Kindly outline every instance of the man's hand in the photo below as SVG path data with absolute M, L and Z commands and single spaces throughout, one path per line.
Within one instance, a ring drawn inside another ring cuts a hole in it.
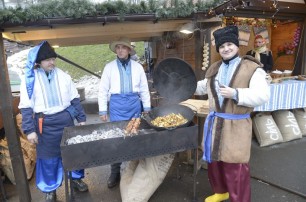
M 220 92 L 220 93 L 224 98 L 228 98 L 233 99 L 235 94 L 236 94 L 236 90 L 233 88 L 226 86 L 221 87 L 219 88 Z
M 143 110 L 142 115 L 148 115 L 150 111 L 144 111 Z
M 85 125 L 87 123 L 85 122 L 81 122 L 80 121 L 79 126 Z
M 38 142 L 38 138 L 36 132 L 33 132 L 27 135 L 27 137 L 28 141 L 33 144 L 37 144 Z
M 104 115 L 100 115 L 100 118 L 102 122 L 106 122 L 108 118 L 106 114 Z

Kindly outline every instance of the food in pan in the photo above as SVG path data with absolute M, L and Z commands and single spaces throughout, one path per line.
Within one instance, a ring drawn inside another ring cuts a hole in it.
M 188 122 L 189 121 L 180 114 L 179 114 L 172 113 L 165 116 L 156 117 L 155 119 L 150 122 L 155 126 L 159 127 L 163 127 L 167 128 L 179 126 Z

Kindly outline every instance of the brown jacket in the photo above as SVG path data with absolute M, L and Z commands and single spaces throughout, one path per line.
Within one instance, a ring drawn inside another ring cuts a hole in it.
M 211 157 L 213 161 L 221 161 L 229 163 L 246 163 L 249 161 L 250 155 L 252 132 L 252 122 L 250 118 L 237 120 L 228 120 L 216 117 L 213 128 L 212 139 L 212 152 Z M 207 90 L 209 99 L 210 111 L 234 114 L 248 114 L 253 111 L 253 108 L 242 106 L 238 106 L 236 100 L 225 98 L 222 107 L 220 106 L 215 86 L 215 78 L 219 70 L 221 64 L 221 60 L 211 65 L 211 66 L 207 71 L 205 76 L 207 79 Z M 257 68 L 262 66 L 260 63 L 252 57 L 248 56 L 244 56 L 232 76 L 229 87 L 236 88 L 248 88 L 252 76 Z

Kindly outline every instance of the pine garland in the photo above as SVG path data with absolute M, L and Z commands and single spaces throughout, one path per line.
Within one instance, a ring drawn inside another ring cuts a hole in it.
M 200 11 L 206 12 L 225 1 L 219 0 L 212 0 L 207 3 L 207 0 L 199 0 L 195 5 L 192 0 L 172 0 L 168 6 L 165 1 L 154 0 L 142 1 L 138 4 L 132 4 L 121 1 L 113 1 L 101 3 L 92 3 L 86 0 L 50 0 L 45 2 L 31 5 L 25 8 L 18 7 L 14 8 L 6 8 L 0 10 L 0 24 L 8 23 L 19 24 L 38 21 L 43 19 L 58 18 L 70 18 L 79 19 L 87 17 L 91 17 L 111 15 L 118 15 L 120 20 L 124 21 L 124 16 L 128 14 L 132 15 L 143 14 L 155 14 L 156 18 L 161 19 L 165 19 L 183 17 L 189 16 Z

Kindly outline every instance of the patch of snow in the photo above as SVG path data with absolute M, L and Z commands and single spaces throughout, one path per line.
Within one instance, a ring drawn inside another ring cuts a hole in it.
M 90 76 L 86 75 L 82 77 L 77 81 L 75 83 L 77 88 L 78 87 L 83 87 L 85 90 L 85 98 L 97 98 L 98 96 L 98 87 L 100 82 L 100 78 L 99 78 L 95 76 Z
M 26 49 L 26 50 L 21 51 L 8 57 L 7 59 L 7 63 L 8 69 L 12 70 L 13 71 L 17 72 L 20 77 L 23 77 L 24 73 L 25 65 L 26 67 L 27 56 L 30 49 Z

